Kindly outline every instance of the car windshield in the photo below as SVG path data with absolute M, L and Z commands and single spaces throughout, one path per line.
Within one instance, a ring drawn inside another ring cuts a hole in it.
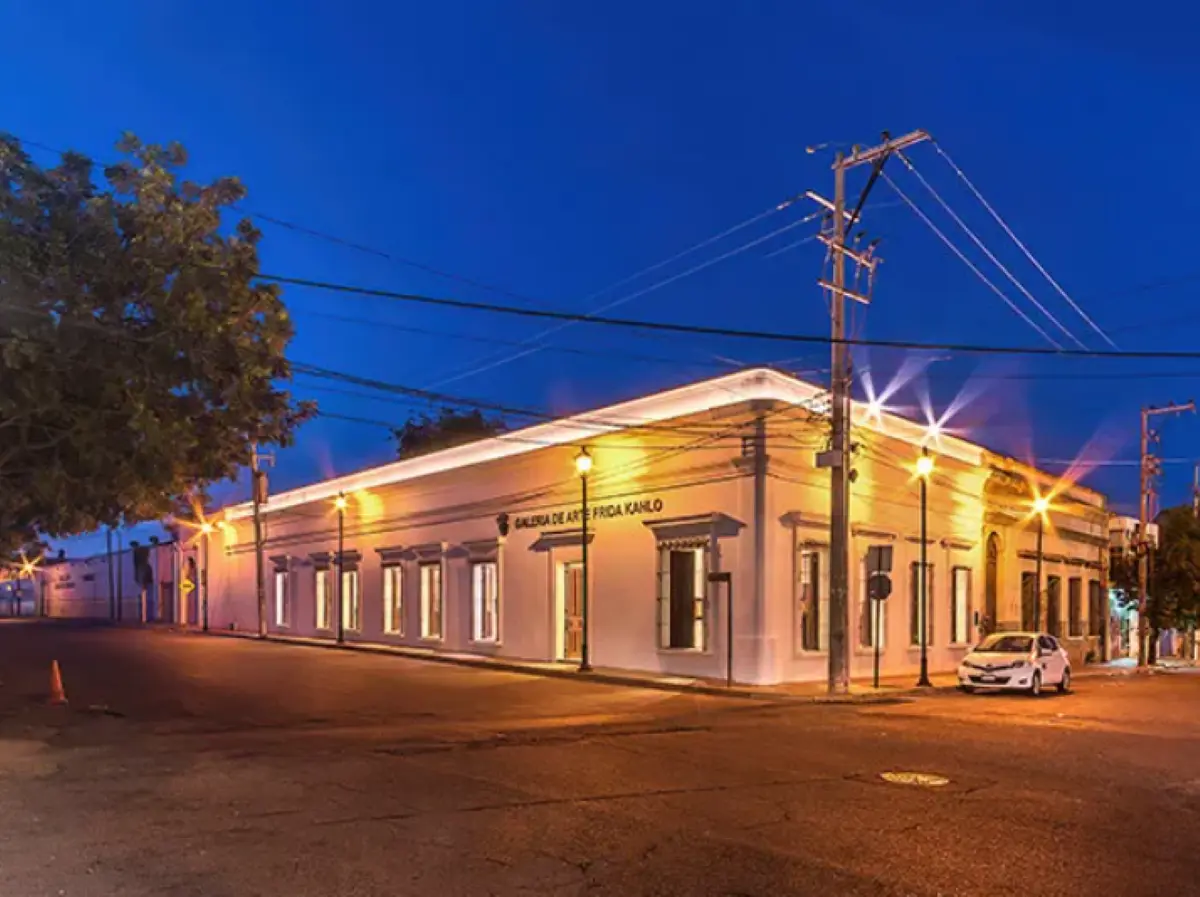
M 981 652 L 1008 653 L 1026 653 L 1031 650 L 1033 641 L 1032 636 L 995 634 L 987 638 L 976 649 Z

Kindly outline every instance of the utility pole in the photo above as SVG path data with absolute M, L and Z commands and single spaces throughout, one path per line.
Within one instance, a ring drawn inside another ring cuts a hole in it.
M 267 634 L 267 623 L 268 619 L 264 567 L 261 509 L 268 497 L 268 481 L 265 471 L 261 470 L 261 464 L 274 464 L 274 455 L 260 455 L 256 440 L 251 445 L 252 498 L 253 508 L 253 532 L 255 549 L 256 591 L 258 614 L 258 638 L 265 638 Z
M 1195 411 L 1194 400 L 1181 404 L 1172 403 L 1160 408 L 1151 406 L 1141 409 L 1139 508 L 1139 526 L 1137 546 L 1138 568 L 1138 608 L 1139 612 L 1138 631 L 1139 646 L 1138 667 L 1148 666 L 1149 646 L 1149 629 L 1147 615 L 1147 600 L 1149 585 L 1149 563 L 1150 541 L 1148 533 L 1154 497 L 1154 478 L 1159 474 L 1161 467 L 1159 458 L 1151 453 L 1150 446 L 1151 440 L 1157 441 L 1157 434 L 1150 430 L 1150 419 L 1155 416 Z
M 849 156 L 839 151 L 832 166 L 834 177 L 834 195 L 832 204 L 809 192 L 808 196 L 831 211 L 831 228 L 821 239 L 829 250 L 832 272 L 830 281 L 817 281 L 829 292 L 832 329 L 831 414 L 831 449 L 818 456 L 817 465 L 831 469 L 831 503 L 828 689 L 831 694 L 843 694 L 849 690 L 851 613 L 849 586 L 849 559 L 850 537 L 849 500 L 851 441 L 851 376 L 849 347 L 846 342 L 846 297 L 869 305 L 869 296 L 846 289 L 845 257 L 849 256 L 861 269 L 866 268 L 873 275 L 876 262 L 870 250 L 860 252 L 846 245 L 846 234 L 856 223 L 869 192 L 890 155 L 930 138 L 928 134 L 919 130 L 892 140 L 885 133 L 883 142 L 871 148 L 854 147 Z M 873 165 L 872 174 L 852 214 L 846 211 L 845 188 L 846 171 L 867 164 Z
M 1200 460 L 1194 464 L 1193 490 L 1193 513 L 1194 517 L 1200 518 Z

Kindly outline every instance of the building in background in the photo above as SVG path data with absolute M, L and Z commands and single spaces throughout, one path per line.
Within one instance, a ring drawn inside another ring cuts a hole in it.
M 180 604 L 178 571 L 181 553 L 177 542 L 152 541 L 144 545 L 132 544 L 126 549 L 79 559 L 50 559 L 37 568 L 36 575 L 43 616 L 53 618 L 86 619 L 112 619 L 128 622 L 177 622 Z
M 769 369 L 753 369 L 271 496 L 264 510 L 267 627 L 272 634 L 401 645 L 415 649 L 577 664 L 582 653 L 584 583 L 590 600 L 590 660 L 598 666 L 691 677 L 724 677 L 730 655 L 735 680 L 756 684 L 819 679 L 826 675 L 829 609 L 829 473 L 815 465 L 828 440 L 827 398 L 822 388 Z M 854 676 L 869 676 L 877 644 L 884 674 L 917 674 L 920 652 L 920 515 L 915 460 L 927 450 L 935 461 L 928 483 L 927 554 L 929 668 L 950 671 L 983 631 L 1043 626 L 1059 635 L 1077 662 L 1104 650 L 1108 513 L 1102 496 L 961 439 L 865 404 L 856 404 L 850 586 Z M 229 507 L 211 545 L 211 626 L 244 630 L 258 628 L 251 507 Z M 876 546 L 890 548 L 892 595 L 882 603 L 867 598 L 867 560 Z M 590 453 L 588 528 L 582 526 L 582 484 L 574 463 L 582 446 Z M 1042 602 L 1036 603 L 1038 496 L 1052 502 L 1041 524 Z M 710 581 L 712 573 L 729 573 L 729 583 Z

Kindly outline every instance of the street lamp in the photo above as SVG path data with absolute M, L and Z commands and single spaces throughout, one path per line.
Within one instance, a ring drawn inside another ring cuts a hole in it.
M 580 478 L 581 488 L 582 539 L 581 544 L 582 573 L 581 602 L 581 643 L 579 672 L 587 672 L 591 671 L 589 643 L 588 544 L 588 475 L 593 465 L 593 460 L 585 447 L 581 449 L 575 460 L 575 468 Z
M 338 534 L 336 567 L 337 585 L 337 642 L 341 644 L 344 640 L 344 621 L 345 617 L 344 598 L 344 579 L 343 570 L 344 560 L 343 556 L 344 548 L 344 520 L 347 501 L 343 493 L 339 493 L 334 503 L 338 518 Z
M 209 629 L 209 547 L 210 537 L 214 530 L 214 526 L 208 521 L 201 524 L 200 530 L 202 535 L 202 560 L 201 585 L 202 629 L 206 633 Z
M 927 562 L 927 485 L 934 468 L 934 462 L 927 449 L 923 449 L 922 455 L 917 459 L 916 472 L 920 482 L 920 558 L 919 581 L 920 667 L 917 687 L 931 686 L 928 671 L 927 643 L 929 627 L 928 623 Z
M 1034 629 L 1040 629 L 1041 617 L 1041 606 L 1044 527 L 1047 512 L 1049 508 L 1049 500 L 1042 496 L 1036 496 L 1033 503 L 1033 510 L 1037 517 L 1037 530 L 1034 609 Z

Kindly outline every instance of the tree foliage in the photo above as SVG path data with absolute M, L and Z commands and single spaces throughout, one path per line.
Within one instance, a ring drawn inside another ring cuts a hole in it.
M 201 184 L 181 178 L 186 156 L 181 146 L 145 145 L 129 134 L 118 144 L 122 159 L 104 170 L 102 184 L 93 181 L 93 163 L 71 152 L 53 167 L 40 167 L 14 139 L 0 135 L 0 551 L 46 536 L 74 534 L 109 524 L 159 518 L 213 483 L 231 476 L 248 457 L 251 440 L 285 445 L 311 408 L 294 402 L 276 383 L 290 375 L 283 353 L 293 329 L 276 287 L 257 282 L 259 234 L 247 219 L 223 225 L 222 215 L 246 193 L 234 177 Z
M 1148 558 L 1147 621 L 1152 630 L 1194 627 L 1200 614 L 1200 524 L 1191 507 L 1186 505 L 1166 509 L 1157 516 L 1158 544 L 1150 549 Z M 1111 584 L 1122 593 L 1126 604 L 1136 606 L 1140 599 L 1137 558 L 1132 551 L 1113 558 Z
M 450 408 L 443 408 L 434 416 L 422 415 L 411 418 L 401 427 L 394 430 L 393 434 L 397 444 L 397 455 L 401 460 L 491 437 L 503 432 L 506 428 L 502 421 L 487 417 L 479 410 L 460 411 Z

